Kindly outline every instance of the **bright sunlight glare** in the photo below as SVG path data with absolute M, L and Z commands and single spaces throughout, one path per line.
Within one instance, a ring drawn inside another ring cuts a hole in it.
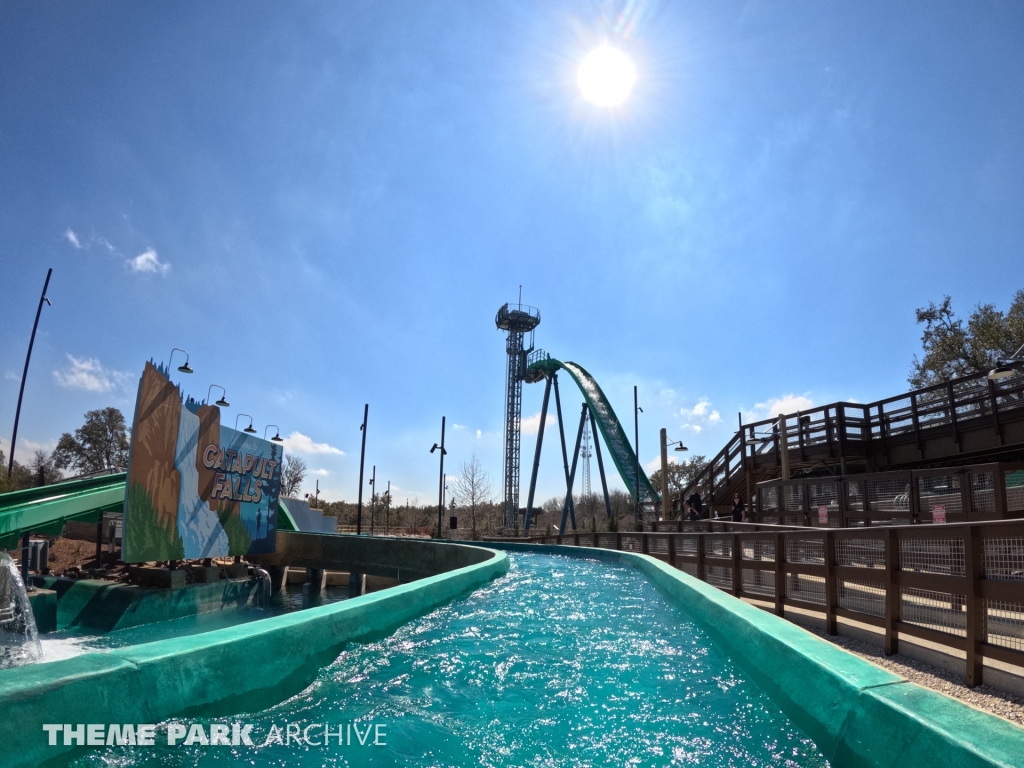
M 597 106 L 609 107 L 619 105 L 629 96 L 636 79 L 636 71 L 632 61 L 624 52 L 609 45 L 605 44 L 593 50 L 583 59 L 578 72 L 578 81 L 583 97 Z

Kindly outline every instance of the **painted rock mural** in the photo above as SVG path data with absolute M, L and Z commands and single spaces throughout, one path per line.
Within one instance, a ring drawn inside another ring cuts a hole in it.
M 180 390 L 169 380 L 163 367 L 147 363 L 141 378 L 133 425 L 124 518 L 124 561 L 131 562 L 202 558 L 274 552 L 282 450 L 277 444 L 220 425 L 220 408 L 182 397 Z

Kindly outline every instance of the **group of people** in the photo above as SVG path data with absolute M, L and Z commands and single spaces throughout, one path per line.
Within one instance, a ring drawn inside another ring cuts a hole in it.
M 686 517 L 691 521 L 703 519 L 708 519 L 710 513 L 704 511 L 702 498 L 699 490 L 696 490 L 683 501 L 683 510 Z M 739 494 L 735 494 L 733 500 L 733 504 L 731 512 L 731 517 L 733 522 L 746 522 L 746 506 Z

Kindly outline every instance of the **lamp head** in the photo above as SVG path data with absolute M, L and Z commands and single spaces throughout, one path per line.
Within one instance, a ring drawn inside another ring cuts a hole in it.
M 430 453 L 434 453 L 438 448 L 439 447 L 437 443 L 434 443 L 431 449 L 430 448 Z
M 222 397 L 214 403 L 220 407 L 229 407 L 230 403 L 223 397 Z
M 247 427 L 243 430 L 245 433 L 254 434 L 258 431 L 253 428 L 251 421 L 248 427 Z
M 187 359 L 184 364 L 178 367 L 178 371 L 183 373 L 190 374 L 194 372 L 192 368 L 189 365 Z
M 278 432 L 277 434 L 271 438 L 271 442 L 272 441 L 280 443 L 284 441 L 283 440 L 280 436 Z
M 677 446 L 676 446 L 674 450 L 678 452 L 681 452 L 688 451 L 688 448 L 683 445 L 682 441 L 679 441 Z
M 1013 361 L 999 360 L 996 368 L 992 369 L 988 374 L 988 379 L 993 380 L 997 380 L 1010 377 L 1014 375 L 1016 371 L 1016 367 Z

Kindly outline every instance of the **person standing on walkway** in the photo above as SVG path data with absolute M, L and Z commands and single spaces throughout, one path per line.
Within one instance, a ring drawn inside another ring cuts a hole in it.
M 695 490 L 686 500 L 686 504 L 690 511 L 691 520 L 703 519 L 702 499 L 699 490 Z
M 745 505 L 738 493 L 733 496 L 732 517 L 732 522 L 743 522 L 746 520 Z

